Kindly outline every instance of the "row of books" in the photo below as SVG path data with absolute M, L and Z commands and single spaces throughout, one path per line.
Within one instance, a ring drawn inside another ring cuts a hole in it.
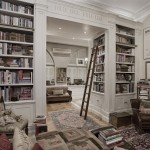
M 132 74 L 116 74 L 116 81 L 134 81 L 135 79 L 134 75 L 135 76 L 136 75 Z
M 105 56 L 103 55 L 99 57 L 97 57 L 96 62 L 96 64 L 103 63 L 105 62 Z
M 33 20 L 31 19 L 19 17 L 15 17 L 6 15 L 0 14 L 0 23 L 3 24 L 10 25 L 11 26 L 15 26 L 29 28 L 33 28 Z
M 14 32 L 8 32 L 0 31 L 0 40 L 6 40 L 13 41 L 26 42 L 33 43 L 33 35 L 27 34 L 18 33 Z
M 116 93 L 119 93 L 117 94 L 122 93 L 133 93 L 134 91 L 134 83 L 127 83 L 125 84 L 116 84 Z
M 116 60 L 117 62 L 121 62 L 134 63 L 135 61 L 135 57 L 133 56 L 128 56 L 117 54 L 116 56 Z
M 32 68 L 33 66 L 33 59 L 31 58 L 16 58 L 6 57 L 2 57 L 4 58 L 0 58 L 0 63 L 1 61 L 0 66 L 3 67 L 17 67 Z
M 134 30 L 132 29 L 125 29 L 117 26 L 116 28 L 116 32 L 127 35 L 131 35 L 134 36 L 135 34 Z
M 116 42 L 125 44 L 134 45 L 135 43 L 134 44 L 134 39 L 127 38 L 123 37 L 117 35 L 116 38 Z
M 118 146 L 124 145 L 123 144 L 122 140 L 123 138 L 120 132 L 116 130 L 116 129 L 112 127 L 113 128 L 104 129 L 100 131 L 99 132 L 98 138 L 102 141 L 111 149 L 113 149 L 113 147 Z
M 104 84 L 103 83 L 99 84 L 101 83 L 96 83 L 96 81 L 93 85 L 93 91 L 100 92 L 102 92 L 103 94 L 104 90 Z
M 105 46 L 100 46 L 102 47 L 99 47 L 97 54 L 98 55 L 100 55 L 105 53 Z
M 3 96 L 5 102 L 15 101 L 24 100 L 31 100 L 33 99 L 33 95 L 31 94 L 33 94 L 32 89 L 32 87 L 19 87 L 21 88 L 17 87 L 12 87 L 6 86 L 8 87 L 0 87 L 0 97 Z
M 28 83 L 32 83 L 32 79 L 33 73 L 28 71 L 18 70 L 20 71 L 12 71 L 7 70 L 3 71 L 0 71 L 0 84 L 11 84 L 9 85 L 13 84 Z
M 32 56 L 33 54 L 33 46 L 18 45 L 16 44 L 4 43 L 0 43 L 0 54 L 5 54 L 5 55 L 9 54 L 16 55 L 25 55 Z
M 116 71 L 121 72 L 135 72 L 135 66 L 133 65 L 128 65 L 116 64 Z
M 94 77 L 94 81 L 104 81 L 104 74 L 96 74 Z
M 24 5 L 26 6 L 22 5 L 18 4 L 20 5 L 16 4 L 15 4 L 1 0 L 0 3 L 0 7 L 1 9 L 5 9 L 9 11 L 14 11 L 22 13 L 31 14 L 33 14 L 33 7 L 32 7 L 28 5 Z
M 128 54 L 135 55 L 135 49 L 133 48 L 125 48 L 118 46 L 116 47 L 116 51 L 117 53 L 121 53 Z

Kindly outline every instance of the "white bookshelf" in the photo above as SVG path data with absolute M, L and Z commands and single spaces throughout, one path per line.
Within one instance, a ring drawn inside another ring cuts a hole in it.
M 33 55 L 34 51 L 34 45 L 33 41 L 34 32 L 33 27 L 34 29 L 34 5 L 32 4 L 19 1 L 15 1 L 3 0 L 0 3 L 0 96 L 3 96 L 6 105 L 13 103 L 13 104 L 33 102 L 34 97 L 33 94 L 33 89 L 34 85 L 33 81 L 34 67 L 34 62 L 33 64 L 34 59 Z M 15 98 L 13 97 L 17 98 L 16 102 L 12 102 L 12 98 Z
M 135 89 L 135 51 L 135 30 L 131 28 L 126 27 L 121 25 L 116 25 L 116 95 L 133 94 Z

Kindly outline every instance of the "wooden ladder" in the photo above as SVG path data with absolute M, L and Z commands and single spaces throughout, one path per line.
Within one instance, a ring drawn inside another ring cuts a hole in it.
M 80 115 L 81 117 L 84 110 L 84 119 L 86 119 L 88 110 L 89 103 L 91 92 L 93 78 L 95 67 L 96 60 L 97 58 L 98 46 L 97 46 L 93 48 L 92 51 L 92 52 L 89 65 L 87 76 L 86 81 L 84 92 L 82 102 L 80 113 Z M 84 108 L 84 104 L 86 105 Z

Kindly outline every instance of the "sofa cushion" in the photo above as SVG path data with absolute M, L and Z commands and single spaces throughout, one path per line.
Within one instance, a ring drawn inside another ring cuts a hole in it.
M 53 87 L 48 87 L 46 91 L 46 94 L 49 95 L 53 95 L 53 90 L 63 90 L 63 94 L 67 93 L 68 87 L 66 86 L 51 86 Z
M 150 116 L 150 101 L 145 100 L 141 100 L 140 107 L 140 112 L 144 114 L 149 114 Z
M 53 90 L 53 95 L 63 95 L 63 89 L 59 90 Z
M 11 144 L 9 140 L 5 134 L 3 133 L 0 137 L 0 150 L 11 150 Z

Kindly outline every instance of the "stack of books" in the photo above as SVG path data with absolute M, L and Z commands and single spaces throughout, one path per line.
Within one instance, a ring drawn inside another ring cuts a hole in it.
M 100 131 L 99 132 L 98 138 L 102 141 L 111 149 L 112 149 L 116 146 L 120 146 L 124 144 L 124 142 L 122 140 L 123 138 L 119 131 L 118 132 L 115 128 L 111 127 L 112 128 L 107 128 Z

